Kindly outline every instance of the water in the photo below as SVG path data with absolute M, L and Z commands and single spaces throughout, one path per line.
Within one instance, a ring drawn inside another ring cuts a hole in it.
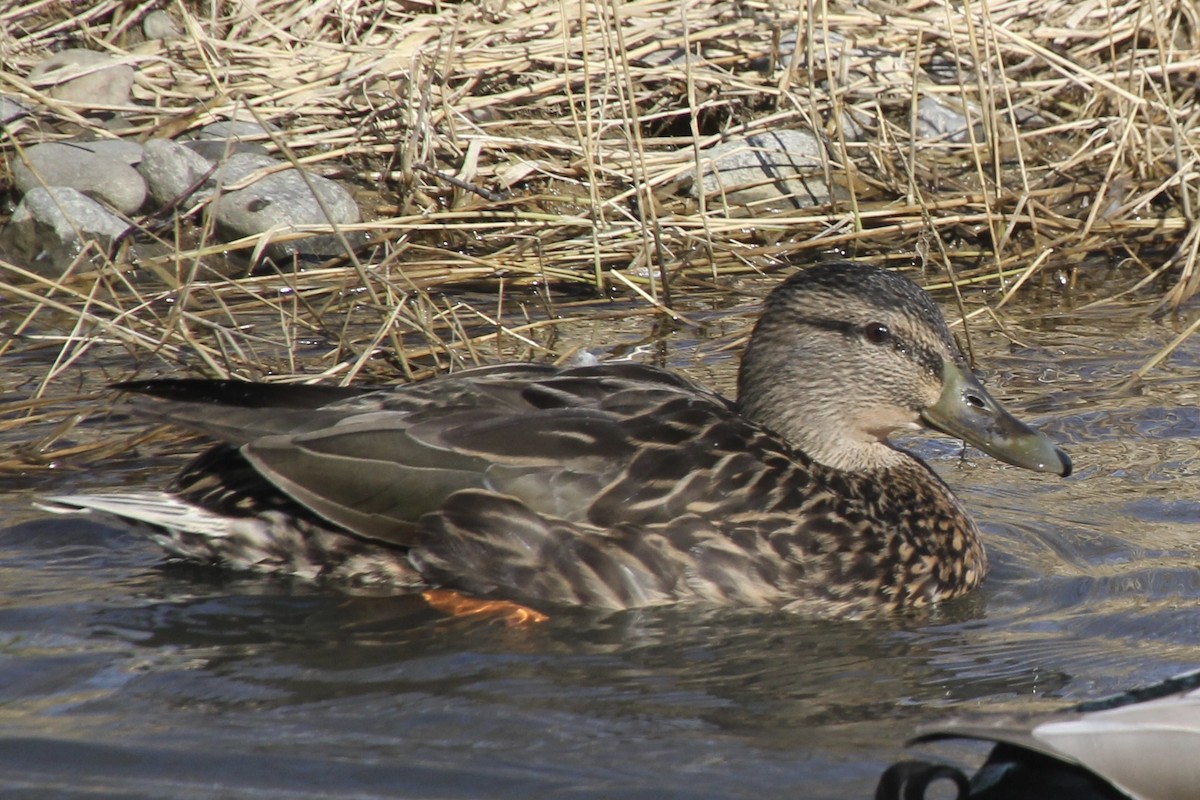
M 113 524 L 45 515 L 30 504 L 37 494 L 163 482 L 179 461 L 153 450 L 120 459 L 112 469 L 8 479 L 0 499 L 0 785 L 5 797 L 229 798 L 868 798 L 882 769 L 910 753 L 902 745 L 916 726 L 957 710 L 1045 710 L 1152 682 L 1200 665 L 1200 543 L 1195 523 L 1200 506 L 1200 413 L 1194 400 L 1200 344 L 1188 343 L 1133 396 L 1110 389 L 1175 334 L 1169 327 L 1112 312 L 1103 319 L 1072 316 L 1027 336 L 1038 348 L 1011 347 L 997 335 L 976 337 L 991 387 L 1067 447 L 1079 471 L 1069 480 L 1020 472 L 938 437 L 906 440 L 944 475 L 982 524 L 993 566 L 984 590 L 925 615 L 864 623 L 841 623 L 735 610 L 556 614 L 544 625 L 520 629 L 442 617 L 415 600 L 351 597 L 310 585 L 166 563 L 153 544 Z M 667 347 L 670 362 L 696 367 L 685 329 Z M 113 416 L 80 431 L 80 437 L 132 430 L 132 422 Z M 977 759 L 982 749 L 943 744 L 915 754 Z M 730 360 L 708 350 L 702 369 L 727 382 Z

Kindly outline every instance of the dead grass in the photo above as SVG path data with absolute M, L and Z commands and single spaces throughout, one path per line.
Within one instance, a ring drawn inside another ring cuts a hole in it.
M 328 264 L 246 270 L 267 240 L 215 241 L 202 206 L 166 219 L 133 219 L 134 234 L 114 252 L 85 251 L 67 273 L 46 276 L 0 258 L 0 292 L 5 300 L 0 356 L 53 349 L 35 398 L 83 363 L 99 364 L 104 379 L 167 368 L 252 378 L 347 381 L 398 371 L 408 377 L 500 355 L 560 357 L 543 330 L 568 296 L 625 296 L 646 315 L 680 316 L 679 297 L 834 252 L 915 270 L 928 286 L 982 286 L 993 308 L 1008 307 L 1039 289 L 1104 280 L 1107 297 L 1150 288 L 1175 309 L 1200 287 L 1196 216 L 1200 16 L 1190 0 L 818 3 L 633 0 L 450 3 L 410 0 L 125 3 L 110 1 L 10 4 L 0 11 L 0 91 L 21 96 L 39 115 L 2 139 L 9 162 L 23 144 L 80 133 L 112 137 L 100 120 L 53 100 L 24 76 L 51 51 L 71 46 L 109 52 L 136 66 L 135 105 L 118 111 L 126 138 L 170 137 L 219 119 L 257 119 L 276 127 L 267 147 L 358 187 L 367 222 L 337 233 L 367 232 L 376 244 Z M 797 126 L 820 130 L 830 142 L 827 175 L 846 195 L 831 206 L 771 212 L 724 208 L 716 196 L 700 202 L 683 188 L 698 177 L 696 152 L 727 136 Z M 929 141 L 916 136 L 917 100 L 931 94 L 963 102 L 972 126 L 965 142 Z M 139 31 L 144 14 L 161 4 L 181 27 L 180 39 L 146 41 Z M 861 140 L 850 135 L 851 116 L 868 128 Z

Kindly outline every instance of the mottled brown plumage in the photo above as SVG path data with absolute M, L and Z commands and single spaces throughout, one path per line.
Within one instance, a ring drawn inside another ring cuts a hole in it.
M 1071 462 L 1046 439 L 1012 419 L 970 376 L 936 307 L 924 292 L 902 277 L 870 267 L 838 262 L 801 271 L 772 292 L 743 359 L 737 404 L 665 370 L 630 364 L 567 368 L 516 364 L 465 371 L 427 382 L 375 391 L 267 386 L 195 381 L 152 381 L 123 387 L 164 397 L 151 412 L 225 441 L 189 466 L 167 493 L 55 498 L 62 505 L 97 509 L 149 525 L 163 545 L 180 556 L 233 566 L 400 589 L 438 586 L 540 606 L 571 604 L 615 608 L 686 602 L 785 608 L 809 613 L 846 614 L 920 606 L 964 593 L 980 583 L 987 565 L 976 527 L 945 484 L 925 464 L 886 443 L 889 431 L 924 423 L 968 439 L 996 456 L 1031 469 L 1068 474 Z

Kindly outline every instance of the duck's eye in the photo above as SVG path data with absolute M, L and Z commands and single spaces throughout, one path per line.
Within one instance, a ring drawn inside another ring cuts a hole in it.
M 892 337 L 891 331 L 886 324 L 878 322 L 867 323 L 864 329 L 864 334 L 867 340 L 874 344 L 883 344 L 891 341 Z

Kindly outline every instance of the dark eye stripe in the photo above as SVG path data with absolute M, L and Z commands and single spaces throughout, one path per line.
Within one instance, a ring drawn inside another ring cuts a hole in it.
M 850 338 L 864 337 L 874 344 L 883 344 L 890 341 L 897 350 L 904 353 L 908 352 L 909 348 L 907 344 L 895 336 L 892 331 L 885 323 L 873 322 L 863 326 L 846 321 L 829 318 L 810 317 L 803 320 L 806 324 L 825 329 L 838 332 Z
M 896 351 L 911 358 L 932 375 L 940 376 L 942 372 L 943 358 L 931 348 L 911 346 L 908 342 L 896 337 L 893 332 L 882 323 L 871 323 L 866 326 L 862 326 L 842 320 L 817 317 L 808 317 L 803 320 L 806 324 L 836 332 L 851 338 L 865 337 L 870 341 L 880 344 L 889 339 Z M 875 325 L 882 327 L 886 332 L 885 338 L 877 342 L 871 339 L 871 334 L 867 329 Z
M 837 332 L 849 337 L 856 337 L 862 334 L 862 330 L 859 325 L 845 321 L 830 318 L 806 317 L 803 322 L 813 326 Z

